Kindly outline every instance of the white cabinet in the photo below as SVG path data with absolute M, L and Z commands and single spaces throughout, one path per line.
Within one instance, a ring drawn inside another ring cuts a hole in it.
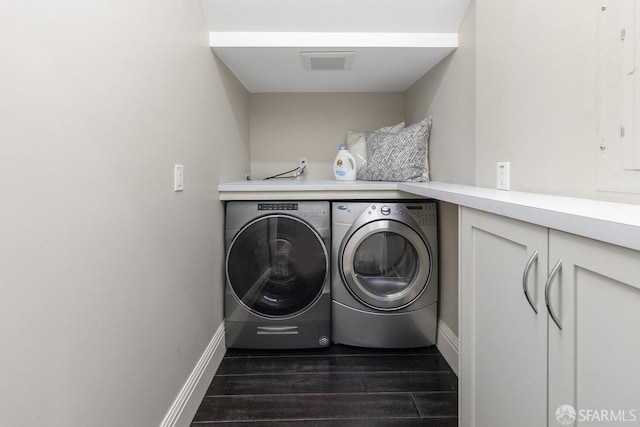
M 559 426 L 555 411 L 562 405 L 570 405 L 577 410 L 577 425 L 606 417 L 617 417 L 618 421 L 608 421 L 606 425 L 628 425 L 631 420 L 640 421 L 640 265 L 640 252 L 630 250 L 507 218 L 461 207 L 460 220 L 460 426 Z M 550 317 L 545 295 L 558 323 Z M 537 250 L 537 259 L 529 263 Z M 525 295 L 526 288 L 531 301 Z
M 547 269 L 547 230 L 541 227 L 462 207 L 460 222 L 460 320 L 460 354 L 459 421 L 461 426 L 540 426 L 546 424 L 546 399 L 547 319 L 544 300 L 544 287 Z M 526 268 L 537 250 L 538 255 L 530 265 L 526 279 L 527 287 L 532 303 L 525 296 L 523 278 Z
M 550 282 L 550 303 L 562 328 L 550 320 L 548 341 L 549 353 L 549 370 L 548 379 L 549 393 L 548 408 L 549 426 L 557 426 L 555 412 L 560 405 L 568 404 L 578 410 L 578 426 L 581 418 L 593 423 L 600 418 L 603 425 L 640 425 L 640 252 L 627 249 L 556 231 L 549 230 L 549 253 L 550 265 L 561 262 L 561 267 Z M 602 422 L 603 415 L 618 421 Z

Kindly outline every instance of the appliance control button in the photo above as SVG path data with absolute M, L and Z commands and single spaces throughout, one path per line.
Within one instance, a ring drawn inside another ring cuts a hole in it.
M 391 209 L 387 206 L 385 205 L 381 207 L 381 213 L 384 215 L 389 215 L 391 213 Z

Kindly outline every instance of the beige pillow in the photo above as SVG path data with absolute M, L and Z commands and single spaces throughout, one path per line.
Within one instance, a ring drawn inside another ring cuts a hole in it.
M 366 163 L 367 154 L 366 141 L 367 136 L 372 133 L 371 131 L 347 131 L 346 136 L 346 144 L 347 142 L 349 152 L 353 155 L 356 161 L 356 171 L 361 170 Z M 383 127 L 373 132 L 382 132 L 395 134 L 403 128 L 406 123 L 402 122 L 393 126 Z

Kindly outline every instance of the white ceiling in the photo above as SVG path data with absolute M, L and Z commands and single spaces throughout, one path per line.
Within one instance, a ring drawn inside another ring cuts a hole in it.
M 231 69 L 250 92 L 328 92 L 401 91 L 405 90 L 457 46 L 457 33 L 471 0 L 200 0 L 209 27 L 211 48 Z M 304 71 L 300 51 L 334 51 L 356 51 L 351 71 Z

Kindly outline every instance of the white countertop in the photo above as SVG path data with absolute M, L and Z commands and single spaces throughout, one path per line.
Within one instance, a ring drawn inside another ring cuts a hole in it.
M 242 181 L 220 184 L 218 188 L 221 200 L 335 200 L 344 199 L 342 200 L 397 198 L 411 198 L 416 196 L 399 191 L 397 182 L 357 181 L 314 180 L 299 179 L 278 179 L 250 181 Z
M 635 205 L 523 192 L 497 190 L 464 185 L 434 182 L 418 183 L 405 183 L 362 181 L 343 181 L 327 180 L 315 181 L 298 179 L 292 180 L 243 181 L 219 185 L 221 200 L 265 200 L 324 199 L 329 200 L 348 199 L 421 197 L 430 198 L 497 214 L 633 249 L 640 250 L 640 205 Z
M 347 191 L 398 190 L 398 182 L 364 181 L 310 180 L 302 178 L 297 179 L 279 179 L 242 181 L 220 184 L 218 188 L 220 192 L 229 192 L 282 191 L 286 192 L 295 191 Z

